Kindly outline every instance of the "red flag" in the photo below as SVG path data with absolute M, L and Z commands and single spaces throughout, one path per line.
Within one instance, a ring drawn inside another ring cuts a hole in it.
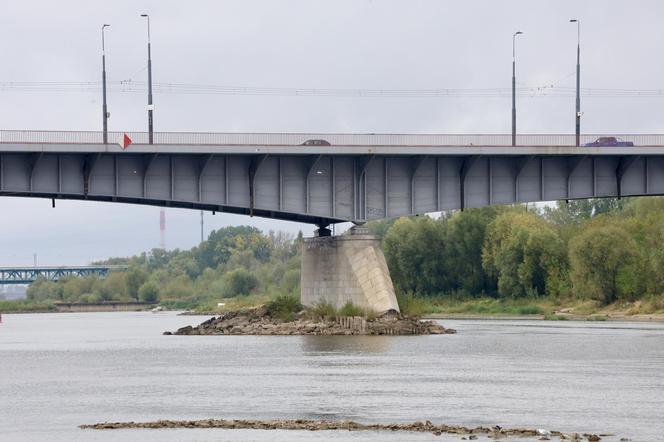
M 123 151 L 124 150 L 131 144 L 132 144 L 132 141 L 126 133 L 123 136 L 122 140 L 119 143 Z

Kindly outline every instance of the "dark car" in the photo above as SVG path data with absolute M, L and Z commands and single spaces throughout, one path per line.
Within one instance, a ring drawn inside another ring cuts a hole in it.
M 319 139 L 311 139 L 302 143 L 301 145 L 306 146 L 330 146 L 331 144 L 327 140 Z
M 602 147 L 606 146 L 627 147 L 631 147 L 635 144 L 631 141 L 624 141 L 619 139 L 615 137 L 601 137 L 593 142 L 584 144 L 584 147 Z

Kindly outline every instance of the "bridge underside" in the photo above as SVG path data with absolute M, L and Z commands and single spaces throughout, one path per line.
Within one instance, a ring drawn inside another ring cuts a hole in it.
M 360 154 L 270 154 L 86 152 L 58 152 L 52 147 L 50 152 L 3 152 L 0 144 L 0 196 L 10 196 L 107 201 L 177 207 L 234 213 L 316 224 L 321 226 L 344 221 L 362 222 L 368 220 L 487 205 L 569 199 L 664 194 L 664 155 L 588 154 L 549 155 L 425 154 L 414 155 Z

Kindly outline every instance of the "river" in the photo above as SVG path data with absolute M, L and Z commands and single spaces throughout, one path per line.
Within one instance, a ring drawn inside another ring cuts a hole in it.
M 385 432 L 308 432 L 245 430 L 80 430 L 76 426 L 103 421 L 131 421 L 217 418 L 354 420 L 365 423 L 429 420 L 435 423 L 539 428 L 569 431 L 616 434 L 602 440 L 664 441 L 664 324 L 648 323 L 442 320 L 443 325 L 459 330 L 457 335 L 384 337 L 250 336 L 164 336 L 160 333 L 203 321 L 206 317 L 179 316 L 169 313 L 105 313 L 4 315 L 0 330 L 0 440 L 97 441 L 131 441 L 319 440 L 460 441 L 460 436 Z

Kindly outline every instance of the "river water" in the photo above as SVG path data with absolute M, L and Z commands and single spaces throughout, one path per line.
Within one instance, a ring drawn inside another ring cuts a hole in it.
M 0 329 L 0 440 L 96 441 L 100 440 L 195 441 L 256 440 L 417 440 L 460 441 L 460 436 L 379 432 L 308 432 L 245 430 L 80 430 L 77 425 L 105 421 L 139 421 L 165 419 L 239 418 L 262 419 L 322 419 L 388 423 L 430 420 L 434 423 L 536 428 L 615 434 L 602 440 L 664 441 L 664 324 L 644 323 L 505 321 L 443 321 L 443 325 L 458 329 L 458 335 L 385 337 L 247 336 L 161 336 L 161 332 L 204 321 L 205 317 L 177 316 L 172 313 L 5 314 Z

